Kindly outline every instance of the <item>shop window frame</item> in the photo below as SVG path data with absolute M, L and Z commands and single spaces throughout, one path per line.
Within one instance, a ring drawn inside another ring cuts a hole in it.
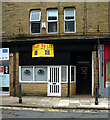
M 61 74 L 62 72 L 62 67 L 66 67 L 66 75 L 67 73 L 66 81 L 64 81 L 66 82 L 62 81 L 62 75 L 61 78 L 61 83 L 69 83 L 68 82 L 68 66 L 66 65 L 61 65 Z
M 48 83 L 48 81 L 46 78 L 46 81 L 35 81 L 35 69 L 36 67 L 40 68 L 38 67 L 42 68 L 40 67 L 46 67 L 47 69 L 47 77 L 48 79 L 48 66 L 44 65 L 46 66 L 19 66 L 19 82 L 22 83 Z M 22 75 L 21 71 L 22 72 L 21 68 L 24 67 L 28 67 L 26 68 L 31 67 L 33 68 L 33 80 L 31 81 L 22 81 L 21 78 L 21 73 Z M 67 73 L 66 81 L 62 81 L 62 77 L 61 79 L 61 83 L 68 83 L 68 66 L 66 65 L 59 65 L 62 67 L 60 68 L 65 67 L 66 67 L 66 75 Z M 70 68 L 70 83 L 72 83 L 76 82 L 76 72 L 75 73 L 74 77 L 74 81 L 71 81 L 71 67 L 75 67 L 74 71 L 75 70 L 76 71 L 76 66 L 69 65 L 71 66 L 69 66 Z M 62 73 L 62 70 L 61 71 Z
M 39 9 L 35 10 L 31 10 L 30 13 L 30 34 L 41 34 L 41 10 Z M 34 33 L 32 32 L 31 23 L 39 23 L 40 25 L 40 29 L 39 27 L 40 31 L 39 29 L 40 32 L 38 33 Z M 39 12 L 40 14 L 40 16 L 38 20 L 31 20 L 32 16 L 31 18 L 32 15 L 32 12 Z
M 64 9 L 64 33 L 76 33 L 76 21 L 75 8 L 73 7 L 66 7 Z M 65 17 L 65 13 L 66 9 L 72 9 L 73 8 L 74 10 L 74 19 L 68 19 L 70 20 L 65 19 L 66 15 Z M 65 29 L 65 23 L 70 21 L 73 21 L 74 23 L 74 31 L 70 32 L 71 31 L 66 32 Z
M 46 78 L 46 81 L 35 81 L 35 67 L 41 67 L 39 68 L 43 67 L 47 67 L 46 68 L 49 66 L 19 66 L 19 82 L 22 83 L 48 83 Z M 21 71 L 22 72 L 21 68 L 23 67 L 32 67 L 33 69 L 33 80 L 31 81 L 22 81 L 21 78 L 21 73 L 22 75 Z M 48 72 L 47 70 L 47 74 L 48 76 Z
M 70 83 L 76 83 L 76 66 L 72 65 L 70 65 Z M 71 68 L 74 67 L 74 81 L 71 80 Z

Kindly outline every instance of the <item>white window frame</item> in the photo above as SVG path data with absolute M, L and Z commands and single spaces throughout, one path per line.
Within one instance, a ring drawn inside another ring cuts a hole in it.
M 34 74 L 35 70 L 34 72 L 35 68 L 36 67 L 41 67 L 39 68 L 44 67 L 46 67 L 47 69 L 48 66 L 19 66 L 19 82 L 22 83 L 47 83 L 47 79 L 46 81 L 35 81 L 35 72 Z M 21 78 L 21 74 L 22 70 L 21 72 L 21 67 L 33 67 L 33 80 L 31 81 L 22 81 Z M 48 76 L 48 72 L 47 70 L 47 74 Z
M 65 17 L 65 12 L 66 10 L 65 9 L 69 9 L 68 8 L 64 8 L 64 27 L 64 33 L 76 33 L 76 20 L 75 9 L 76 8 L 72 7 L 74 10 L 74 19 L 72 19 L 66 20 Z M 66 32 L 65 29 L 65 22 L 67 21 L 74 21 L 74 28 L 75 28 L 73 32 L 68 32 L 70 31 Z
M 67 74 L 66 82 L 63 81 L 63 82 L 62 82 L 62 78 L 61 78 L 61 83 L 68 83 L 68 66 L 67 65 L 61 65 L 61 68 L 63 67 L 66 67 L 66 74 Z M 61 70 L 63 70 L 61 69 Z M 62 72 L 62 71 L 61 71 Z
M 48 9 L 47 12 L 47 33 L 49 34 L 53 34 L 58 33 L 58 9 Z M 48 32 L 48 23 L 50 23 L 51 22 L 57 22 L 57 32 Z M 57 12 L 57 20 L 48 20 L 48 11 L 50 11 L 54 10 L 52 11 L 56 10 Z
M 70 83 L 75 83 L 76 81 L 76 66 L 70 65 Z M 71 67 L 74 67 L 74 81 L 71 81 Z
M 41 10 L 31 10 L 30 13 L 30 33 L 33 34 L 40 34 L 41 32 L 41 24 L 40 27 L 40 33 L 32 33 L 31 30 L 31 23 L 33 22 L 42 24 L 41 23 Z M 40 12 L 40 15 L 39 20 L 31 20 L 32 13 L 33 11 Z

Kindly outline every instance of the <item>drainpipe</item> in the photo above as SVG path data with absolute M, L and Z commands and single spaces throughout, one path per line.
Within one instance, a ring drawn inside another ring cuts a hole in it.
M 68 56 L 69 60 L 68 65 L 68 96 L 66 97 L 70 97 L 70 53 L 68 53 L 69 55 Z
M 14 52 L 13 50 L 14 56 L 14 79 L 13 83 L 14 89 L 14 98 L 16 95 L 16 54 L 18 50 L 18 48 L 19 47 L 15 46 L 13 48 Z

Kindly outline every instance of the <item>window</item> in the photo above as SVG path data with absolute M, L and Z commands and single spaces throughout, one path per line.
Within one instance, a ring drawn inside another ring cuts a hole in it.
M 76 66 L 70 66 L 70 81 L 72 82 L 76 82 Z
M 47 67 L 35 67 L 35 81 L 47 81 Z
M 20 66 L 19 69 L 20 73 L 19 71 L 20 82 L 46 82 L 47 80 L 47 67 L 43 66 Z
M 22 67 L 21 72 L 21 80 L 24 81 L 33 81 L 33 67 Z
M 31 33 L 40 33 L 41 23 L 41 14 L 40 10 L 32 10 L 30 16 L 30 29 Z
M 72 32 L 75 32 L 75 9 L 73 8 L 65 8 L 64 11 L 64 32 L 68 32 L 66 33 L 70 32 L 68 33 Z
M 47 32 L 50 33 L 57 33 L 58 29 L 58 10 L 56 9 L 51 9 L 47 10 Z
M 67 66 L 61 66 L 61 82 L 67 82 L 68 76 L 68 70 Z

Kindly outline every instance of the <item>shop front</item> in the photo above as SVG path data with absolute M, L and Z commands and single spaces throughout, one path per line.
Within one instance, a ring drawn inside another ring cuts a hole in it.
M 109 93 L 110 87 L 110 44 L 105 44 L 104 47 L 104 74 L 105 72 L 104 77 L 105 78 L 104 81 L 105 95 L 105 97 L 110 97 L 108 91 Z
M 94 50 L 93 44 L 89 46 L 88 44 L 78 44 L 72 43 L 74 42 L 70 40 L 69 42 L 65 41 L 61 42 L 57 41 L 55 42 L 45 41 L 45 43 L 40 41 L 40 44 L 45 46 L 46 45 L 53 45 L 52 51 L 45 47 L 45 48 L 40 48 L 41 52 L 39 52 L 38 48 L 33 50 L 33 45 L 39 45 L 39 40 L 35 43 L 27 44 L 27 46 L 23 47 L 22 43 L 19 48 L 19 82 L 21 83 L 22 87 L 22 91 L 23 95 L 30 95 L 51 96 L 70 96 L 78 94 L 85 94 L 92 95 L 92 54 L 93 48 Z M 44 49 L 44 53 L 43 50 Z

